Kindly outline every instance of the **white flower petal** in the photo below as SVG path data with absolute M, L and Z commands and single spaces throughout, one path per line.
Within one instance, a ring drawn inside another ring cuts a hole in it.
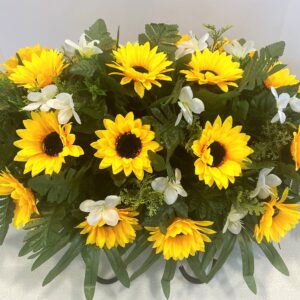
M 278 94 L 275 88 L 273 87 L 271 87 L 271 91 L 273 95 L 276 99 L 277 101 L 278 97 Z
M 176 183 L 180 183 L 182 176 L 180 169 L 176 168 L 175 171 L 175 179 Z
M 259 177 L 264 176 L 262 177 L 266 177 L 269 173 L 270 175 L 271 171 L 275 168 L 265 168 L 261 169 L 261 170 L 259 174 Z
M 187 193 L 184 188 L 180 185 L 177 185 L 176 187 L 176 191 L 179 195 L 183 197 L 187 197 Z
M 75 119 L 78 124 L 81 124 L 81 120 L 78 114 L 74 109 L 73 111 L 73 115 Z
M 65 39 L 65 44 L 72 48 L 76 49 L 77 50 L 78 50 L 80 49 L 79 45 L 78 45 L 72 41 L 68 39 L 66 41 Z
M 279 110 L 278 113 L 280 123 L 283 124 L 285 122 L 286 118 L 286 116 L 284 112 Z
M 267 188 L 267 186 L 264 188 L 260 189 L 258 196 L 258 198 L 263 199 L 264 199 L 268 198 L 271 194 L 271 190 Z
M 300 113 L 300 99 L 296 98 L 297 97 L 292 97 L 290 100 L 289 104 L 290 104 L 291 109 L 295 112 Z
M 183 114 L 181 110 L 180 113 L 179 113 L 175 123 L 175 126 L 177 126 L 180 122 L 182 118 Z
M 92 226 L 96 226 L 98 223 L 102 218 L 102 212 L 97 210 L 92 210 L 94 211 L 90 212 L 87 218 L 87 223 Z
M 151 184 L 153 190 L 161 192 L 164 192 L 166 190 L 168 183 L 168 178 L 166 177 L 159 177 L 155 179 L 154 179 Z
M 32 111 L 37 109 L 39 108 L 41 104 L 38 102 L 36 103 L 31 103 L 21 109 L 27 111 Z
M 40 106 L 40 110 L 43 112 L 47 112 L 52 108 L 47 105 L 47 104 L 43 104 Z
M 32 92 L 28 94 L 27 99 L 30 101 L 34 102 L 38 102 L 43 100 L 43 96 L 42 93 L 38 92 Z
M 281 94 L 280 94 L 278 99 L 277 102 L 277 106 L 279 110 L 285 109 L 287 106 L 290 100 L 290 97 L 288 93 L 283 93 Z
M 183 101 L 190 100 L 193 98 L 193 94 L 192 90 L 190 86 L 186 86 L 182 88 L 179 96 L 179 100 L 185 102 Z
M 280 117 L 279 116 L 279 112 L 272 118 L 271 123 L 275 123 L 279 121 Z
M 168 186 L 165 191 L 164 193 L 165 197 L 165 201 L 168 205 L 172 205 L 177 199 L 178 198 L 178 194 L 176 190 L 171 186 Z
M 110 208 L 114 208 L 115 207 L 119 204 L 121 203 L 121 198 L 118 196 L 114 195 L 110 195 L 105 198 L 105 203 L 106 207 Z
M 48 105 L 52 108 L 54 109 L 61 110 L 66 108 L 66 105 L 59 99 L 51 99 L 47 101 L 47 105 Z
M 226 233 L 227 230 L 229 225 L 229 222 L 228 217 L 226 221 L 226 222 L 222 231 L 224 233 Z
M 188 109 L 190 108 L 186 109 L 183 111 L 182 111 L 184 119 L 185 119 L 187 123 L 191 125 L 193 121 L 193 115 L 190 109 Z
M 48 99 L 50 99 L 54 98 L 57 93 L 58 93 L 58 89 L 56 85 L 49 85 L 45 87 L 41 90 L 41 91 L 44 96 Z
M 192 101 L 191 109 L 193 113 L 199 114 L 203 112 L 205 109 L 205 107 L 203 101 L 197 98 L 193 98 Z
M 97 205 L 95 201 L 93 200 L 86 200 L 84 201 L 80 204 L 79 209 L 84 212 L 91 212 L 91 210 L 95 209 L 95 208 Z
M 118 212 L 116 210 L 112 209 L 107 209 L 102 212 L 102 218 L 106 224 L 110 226 L 114 226 L 118 224 L 119 218 Z
M 257 195 L 258 197 L 258 195 L 260 191 L 260 187 L 257 186 L 255 189 L 256 190 L 253 190 L 250 194 L 250 198 L 255 198 Z
M 68 110 L 60 110 L 58 114 L 58 118 L 59 124 L 63 125 L 69 122 L 70 118 L 71 119 L 73 115 L 73 113 L 71 109 L 66 109 Z
M 241 232 L 242 228 L 241 222 L 237 222 L 233 223 L 230 222 L 228 228 L 228 230 L 232 233 L 237 235 L 238 234 Z
M 72 95 L 68 93 L 61 93 L 57 95 L 56 98 L 57 99 L 61 101 L 61 103 L 65 104 L 63 105 L 68 105 L 69 107 L 70 103 L 73 103 Z
M 266 185 L 268 185 L 270 187 L 274 187 L 279 186 L 282 182 L 282 180 L 277 176 L 273 174 L 268 174 L 270 175 L 266 176 Z

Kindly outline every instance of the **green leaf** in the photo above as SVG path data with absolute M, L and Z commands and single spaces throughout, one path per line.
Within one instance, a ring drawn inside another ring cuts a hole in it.
M 158 50 L 164 52 L 168 54 L 170 59 L 175 59 L 175 52 L 177 48 L 175 43 L 181 38 L 178 34 L 179 30 L 177 25 L 170 25 L 161 23 L 157 24 L 153 23 L 145 25 L 145 34 L 139 34 L 139 43 L 143 44 L 150 41 L 151 48 L 158 46 Z
M 255 294 L 257 294 L 257 289 L 255 280 L 253 274 L 254 276 L 254 258 L 252 250 L 251 241 L 247 235 L 246 234 L 244 230 L 238 235 L 238 238 L 242 260 L 243 270 L 243 276 L 246 283 L 250 290 Z
M 84 77 L 88 77 L 88 78 L 93 76 L 97 69 L 97 65 L 95 59 L 91 58 L 92 59 L 82 59 L 77 63 L 72 65 L 69 70 L 70 73 L 75 75 L 79 75 Z
M 109 31 L 108 33 L 107 28 L 104 20 L 102 19 L 98 19 L 89 29 L 85 31 L 85 33 L 90 41 L 94 40 L 98 40 L 100 43 L 100 47 L 103 51 L 107 51 L 111 50 L 116 43 L 111 37 Z
M 84 245 L 81 239 L 81 237 L 78 233 L 73 239 L 69 248 L 61 258 L 56 265 L 48 274 L 44 280 L 43 282 L 43 286 L 47 285 L 49 283 L 63 271 L 67 268 L 70 264 L 80 253 L 81 252 Z
M 148 270 L 160 257 L 160 256 L 155 253 L 155 250 L 152 250 L 149 255 L 148 257 L 140 267 L 131 275 L 130 280 L 132 281 Z
M 130 281 L 127 270 L 126 271 L 126 266 L 123 260 L 122 259 L 120 254 L 117 248 L 113 248 L 109 249 L 104 248 L 104 250 L 108 259 L 115 274 L 123 285 L 128 288 L 130 287 Z
M 207 281 L 208 283 L 221 268 L 227 260 L 227 259 L 231 253 L 235 244 L 237 237 L 236 235 L 232 234 L 229 232 L 228 231 L 225 235 L 222 249 L 220 253 L 218 258 L 215 263 L 212 267 L 208 275 L 207 276 Z
M 0 245 L 4 244 L 3 243 L 9 228 L 9 224 L 12 222 L 13 216 L 14 203 L 13 202 L 9 197 L 0 197 Z
M 273 58 L 278 58 L 283 55 L 285 47 L 285 43 L 284 41 L 280 41 L 275 43 L 274 43 L 266 47 L 266 50 L 269 56 Z
M 202 267 L 202 264 L 200 263 L 198 255 L 194 255 L 196 256 L 190 256 L 187 260 L 188 263 L 191 269 L 197 277 L 202 283 L 206 283 L 206 275 Z
M 170 283 L 174 276 L 175 275 L 177 262 L 171 259 L 166 261 L 165 266 L 164 272 L 162 277 L 161 282 L 162 287 L 165 297 L 168 299 L 170 295 Z
M 82 256 L 86 266 L 85 276 L 84 283 L 84 289 L 85 295 L 87 300 L 92 300 L 94 296 L 96 283 L 97 282 L 98 270 L 100 259 L 100 249 L 95 246 L 90 246 L 88 245 L 83 248 L 82 252 Z
M 234 117 L 235 122 L 243 122 L 246 120 L 248 113 L 249 109 L 249 105 L 248 101 L 242 100 L 237 99 L 237 100 L 233 102 L 232 109 L 232 113 Z
M 284 275 L 289 276 L 289 273 L 288 269 L 283 260 L 273 245 L 264 241 L 263 241 L 259 244 L 258 245 L 264 253 L 265 255 L 273 266 Z
M 160 172 L 166 169 L 166 165 L 165 161 L 163 157 L 150 150 L 149 152 L 148 150 L 148 155 L 151 161 L 151 164 L 153 168 L 156 172 Z

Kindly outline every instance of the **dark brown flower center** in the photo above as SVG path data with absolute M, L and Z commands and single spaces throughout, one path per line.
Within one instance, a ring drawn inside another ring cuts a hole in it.
M 274 207 L 274 213 L 272 217 L 274 218 L 275 217 L 279 214 L 280 210 L 276 207 Z
M 211 166 L 213 167 L 217 167 L 220 165 L 221 165 L 225 158 L 226 153 L 225 149 L 221 144 L 217 142 L 213 142 L 210 146 L 210 153 L 213 158 L 213 162 Z
M 54 132 L 53 132 L 48 135 L 45 138 L 43 142 L 43 152 L 50 156 L 57 156 L 63 149 L 63 144 L 58 133 Z
M 148 70 L 145 68 L 141 66 L 137 66 L 133 67 L 134 70 L 141 73 L 148 73 Z
M 118 138 L 116 144 L 116 150 L 118 154 L 122 157 L 129 158 L 133 158 L 137 156 L 140 153 L 142 146 L 141 140 L 134 134 L 130 133 L 125 133 Z

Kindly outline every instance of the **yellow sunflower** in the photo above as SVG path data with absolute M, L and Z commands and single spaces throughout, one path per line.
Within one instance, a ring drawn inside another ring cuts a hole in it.
M 113 52 L 116 61 L 111 64 L 106 64 L 110 67 L 118 70 L 118 72 L 113 72 L 109 75 L 119 75 L 123 77 L 120 83 L 122 86 L 133 81 L 135 92 L 140 96 L 138 97 L 143 98 L 145 90 L 150 90 L 153 84 L 161 88 L 161 84 L 158 80 L 172 81 L 171 77 L 164 75 L 164 73 L 172 71 L 174 69 L 168 68 L 173 62 L 167 60 L 167 55 L 162 52 L 157 53 L 157 46 L 150 50 L 150 43 L 146 42 L 143 46 L 136 43 L 132 45 L 129 41 L 125 46 L 120 46 L 119 49 Z
M 22 64 L 15 65 L 16 61 L 16 58 L 12 58 L 11 61 L 7 62 L 9 75 L 9 79 L 15 83 L 24 87 L 28 89 L 35 89 L 42 88 L 52 83 L 62 72 L 67 65 L 64 62 L 63 58 L 63 54 L 58 52 L 57 50 L 49 49 L 39 49 L 40 45 L 35 47 L 30 51 L 27 47 L 26 56 L 25 54 L 22 60 L 21 54 L 20 56 Z
M 242 77 L 243 71 L 240 67 L 240 63 L 232 61 L 232 56 L 228 55 L 224 52 L 221 53 L 217 50 L 212 53 L 209 49 L 205 49 L 202 53 L 198 49 L 193 55 L 192 53 L 192 58 L 188 65 L 189 70 L 182 70 L 179 72 L 184 73 L 187 81 L 194 81 L 201 85 L 216 85 L 224 92 L 228 92 L 229 89 L 228 86 L 232 86 L 237 87 L 238 85 L 234 82 Z
M 150 125 L 143 125 L 141 119 L 134 119 L 134 115 L 131 111 L 124 117 L 120 114 L 115 118 L 115 122 L 105 118 L 103 122 L 104 124 L 105 130 L 96 131 L 96 134 L 100 139 L 90 145 L 97 150 L 94 157 L 102 158 L 99 168 L 102 169 L 112 167 L 113 174 L 117 174 L 124 170 L 125 175 L 128 176 L 133 172 L 139 180 L 142 180 L 144 176 L 144 171 L 151 173 L 153 172 L 148 154 L 149 150 L 156 152 L 160 150 L 160 145 L 154 141 L 155 133 L 149 129 L 151 129 Z
M 21 183 L 13 176 L 11 174 L 8 169 L 4 172 L 3 170 L 0 174 L 0 196 L 10 196 L 14 202 L 15 206 L 13 223 L 16 228 L 24 227 L 23 226 L 30 221 L 31 215 L 35 213 L 38 214 L 38 210 L 37 210 L 35 198 L 30 188 L 25 188 L 22 183 Z
M 136 230 L 138 227 L 138 221 L 135 217 L 138 213 L 129 209 L 119 209 L 115 208 L 118 214 L 119 218 L 117 225 L 113 226 L 106 225 L 104 220 L 102 218 L 96 226 L 90 226 L 86 220 L 76 227 L 79 228 L 84 229 L 79 233 L 84 234 L 88 234 L 86 244 L 96 244 L 99 248 L 103 248 L 105 246 L 109 249 L 113 248 L 118 246 L 125 247 L 126 244 L 131 243 L 135 240 L 136 236 Z
M 292 141 L 290 150 L 291 150 L 292 159 L 293 159 L 295 163 L 295 167 L 296 171 L 298 171 L 300 167 L 300 125 L 298 128 L 298 132 L 294 132 L 293 135 L 293 141 Z
M 213 222 L 209 221 L 195 221 L 190 219 L 186 219 L 176 218 L 167 228 L 166 234 L 164 234 L 160 231 L 159 227 L 146 227 L 147 230 L 150 231 L 150 237 L 147 239 L 151 242 L 154 242 L 153 248 L 156 248 L 156 254 L 163 252 L 164 259 L 168 260 L 172 258 L 172 259 L 177 260 L 182 260 L 190 256 L 194 256 L 197 251 L 205 252 L 205 242 L 211 242 L 211 239 L 206 235 L 215 233 L 213 229 L 204 228 L 213 224 Z
M 294 85 L 300 82 L 296 79 L 296 75 L 292 75 L 291 76 L 290 71 L 288 68 L 284 68 L 279 71 L 267 77 L 267 78 L 264 82 L 265 86 L 270 89 L 271 87 L 278 88 L 291 85 Z M 272 68 L 280 63 L 280 62 L 276 63 L 270 70 L 272 70 Z
M 219 189 L 228 188 L 229 182 L 234 183 L 237 176 L 241 176 L 243 166 L 248 157 L 254 151 L 246 145 L 251 137 L 242 132 L 241 134 L 242 126 L 232 127 L 232 117 L 227 117 L 223 124 L 221 118 L 218 116 L 212 125 L 209 121 L 207 121 L 199 139 L 193 142 L 192 149 L 195 155 L 199 157 L 195 162 L 195 174 L 199 176 L 199 180 L 204 180 L 205 183 L 211 187 L 215 182 Z
M 18 50 L 16 55 L 11 57 L 3 63 L 3 65 L 6 69 L 8 75 L 10 75 L 20 63 L 26 60 L 27 61 L 31 61 L 32 57 L 33 54 L 40 55 L 42 51 L 43 50 L 39 44 L 36 45 L 32 47 L 21 48 Z
M 31 171 L 32 176 L 35 176 L 44 170 L 45 170 L 45 174 L 59 173 L 63 163 L 65 163 L 65 157 L 70 155 L 71 156 L 78 157 L 84 154 L 83 150 L 80 146 L 72 145 L 75 141 L 75 135 L 70 133 L 72 126 L 70 123 L 63 126 L 59 125 L 57 118 L 57 112 L 32 112 L 31 115 L 32 119 L 24 120 L 23 122 L 26 129 L 20 129 L 16 131 L 21 140 L 16 141 L 14 145 L 21 149 L 17 154 L 14 159 L 16 161 L 26 162 L 24 173 L 27 173 Z
M 273 194 L 270 201 L 271 202 L 266 202 L 264 206 L 264 213 L 259 222 L 255 227 L 254 236 L 259 244 L 265 236 L 267 242 L 275 242 L 279 243 L 282 237 L 283 237 L 292 229 L 297 225 L 300 219 L 300 204 L 283 204 L 287 198 L 288 194 L 288 188 L 285 189 L 281 198 L 282 199 L 278 199 L 278 192 L 276 188 L 272 189 Z

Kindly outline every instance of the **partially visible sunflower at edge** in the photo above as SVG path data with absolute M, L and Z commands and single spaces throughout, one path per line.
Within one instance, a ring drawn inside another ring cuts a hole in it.
M 150 231 L 150 236 L 147 241 L 153 242 L 153 248 L 156 248 L 156 254 L 163 252 L 164 259 L 169 260 L 169 259 L 180 260 L 193 256 L 199 251 L 205 252 L 205 242 L 212 242 L 208 235 L 217 233 L 214 230 L 206 228 L 214 223 L 210 221 L 196 221 L 189 219 L 176 218 L 168 227 L 165 234 L 161 232 L 160 227 L 145 227 L 146 230 Z
M 280 200 L 278 197 L 278 192 L 275 187 L 272 191 L 272 196 L 270 202 L 265 202 L 264 209 L 264 213 L 260 220 L 259 224 L 255 225 L 254 235 L 258 243 L 262 242 L 263 238 L 265 238 L 267 242 L 275 242 L 279 243 L 282 238 L 292 229 L 299 223 L 300 217 L 300 204 L 285 204 L 288 194 L 288 188 L 285 189 Z
M 97 225 L 93 226 L 89 224 L 86 220 L 78 225 L 76 228 L 82 229 L 80 233 L 83 235 L 88 234 L 86 244 L 94 244 L 100 248 L 106 247 L 109 249 L 119 246 L 124 247 L 129 243 L 131 243 L 135 240 L 136 236 L 136 230 L 139 229 L 138 220 L 136 217 L 139 213 L 127 208 L 123 209 L 119 209 L 115 208 L 118 214 L 119 218 L 118 223 L 114 226 L 106 225 L 103 219 L 100 220 Z
M 223 123 L 220 117 L 218 116 L 212 125 L 209 121 L 207 121 L 199 139 L 193 142 L 192 149 L 195 155 L 199 157 L 195 162 L 195 173 L 201 181 L 204 180 L 205 184 L 211 187 L 215 182 L 219 189 L 228 188 L 229 182 L 234 183 L 237 176 L 241 176 L 245 163 L 248 159 L 247 157 L 254 151 L 247 145 L 250 138 L 251 137 L 242 132 L 241 134 L 242 126 L 232 126 L 233 120 L 231 116 L 226 118 L 226 119 Z
M 300 125 L 298 128 L 298 132 L 294 132 L 293 135 L 293 139 L 290 148 L 292 159 L 294 160 L 295 164 L 295 170 L 298 171 L 300 167 Z
M 173 70 L 172 68 L 167 68 L 173 63 L 167 60 L 167 55 L 162 52 L 157 53 L 157 46 L 151 49 L 150 48 L 150 44 L 148 41 L 143 45 L 136 43 L 132 45 L 129 41 L 125 46 L 121 46 L 113 52 L 115 60 L 112 64 L 106 64 L 110 67 L 119 70 L 116 72 L 111 72 L 110 75 L 119 75 L 123 77 L 120 83 L 122 86 L 132 82 L 134 83 L 134 89 L 140 98 L 144 98 L 145 89 L 150 90 L 153 84 L 161 88 L 161 83 L 158 81 L 172 81 L 171 77 L 164 74 Z
M 206 49 L 202 52 L 198 50 L 192 55 L 192 59 L 188 64 L 188 70 L 181 70 L 180 72 L 185 75 L 186 80 L 198 83 L 200 85 L 216 85 L 224 92 L 229 92 L 229 86 L 238 87 L 238 83 L 234 82 L 243 77 L 243 71 L 240 67 L 240 63 L 232 61 L 232 56 L 228 55 L 224 52 L 221 53 L 217 50 L 213 52 L 208 49 Z
M 111 167 L 114 175 L 124 171 L 126 177 L 128 176 L 133 172 L 138 179 L 142 180 L 144 176 L 144 171 L 151 173 L 153 172 L 150 160 L 148 155 L 148 151 L 158 152 L 161 148 L 160 146 L 154 139 L 156 134 L 151 129 L 150 125 L 143 125 L 141 119 L 134 119 L 134 114 L 130 111 L 125 117 L 120 114 L 116 116 L 115 121 L 108 119 L 103 120 L 105 130 L 96 131 L 96 135 L 100 138 L 90 145 L 98 151 L 94 155 L 94 156 L 102 159 L 99 166 L 100 169 Z
M 16 228 L 22 227 L 30 221 L 31 215 L 35 213 L 38 214 L 38 211 L 36 205 L 36 201 L 33 193 L 30 188 L 25 188 L 22 183 L 21 183 L 7 170 L 0 172 L 0 196 L 10 196 L 15 204 L 13 223 Z
M 16 84 L 22 86 L 26 88 L 35 90 L 46 86 L 54 82 L 54 81 L 62 72 L 67 66 L 64 61 L 63 54 L 54 49 L 43 48 L 39 45 L 35 45 L 37 46 L 21 49 L 17 52 L 17 56 L 11 58 L 3 64 L 6 67 L 9 79 L 13 81 Z
M 59 125 L 57 118 L 57 112 L 32 112 L 31 115 L 32 119 L 28 119 L 23 121 L 25 129 L 20 129 L 16 131 L 17 135 L 22 139 L 14 142 L 15 146 L 21 149 L 14 158 L 15 161 L 26 162 L 24 172 L 25 173 L 31 172 L 32 176 L 35 176 L 45 170 L 45 174 L 59 173 L 64 162 L 65 164 L 65 157 L 70 155 L 71 156 L 78 157 L 84 154 L 83 150 L 80 146 L 74 145 L 75 139 L 75 135 L 71 133 L 72 125 L 69 123 L 63 126 Z

